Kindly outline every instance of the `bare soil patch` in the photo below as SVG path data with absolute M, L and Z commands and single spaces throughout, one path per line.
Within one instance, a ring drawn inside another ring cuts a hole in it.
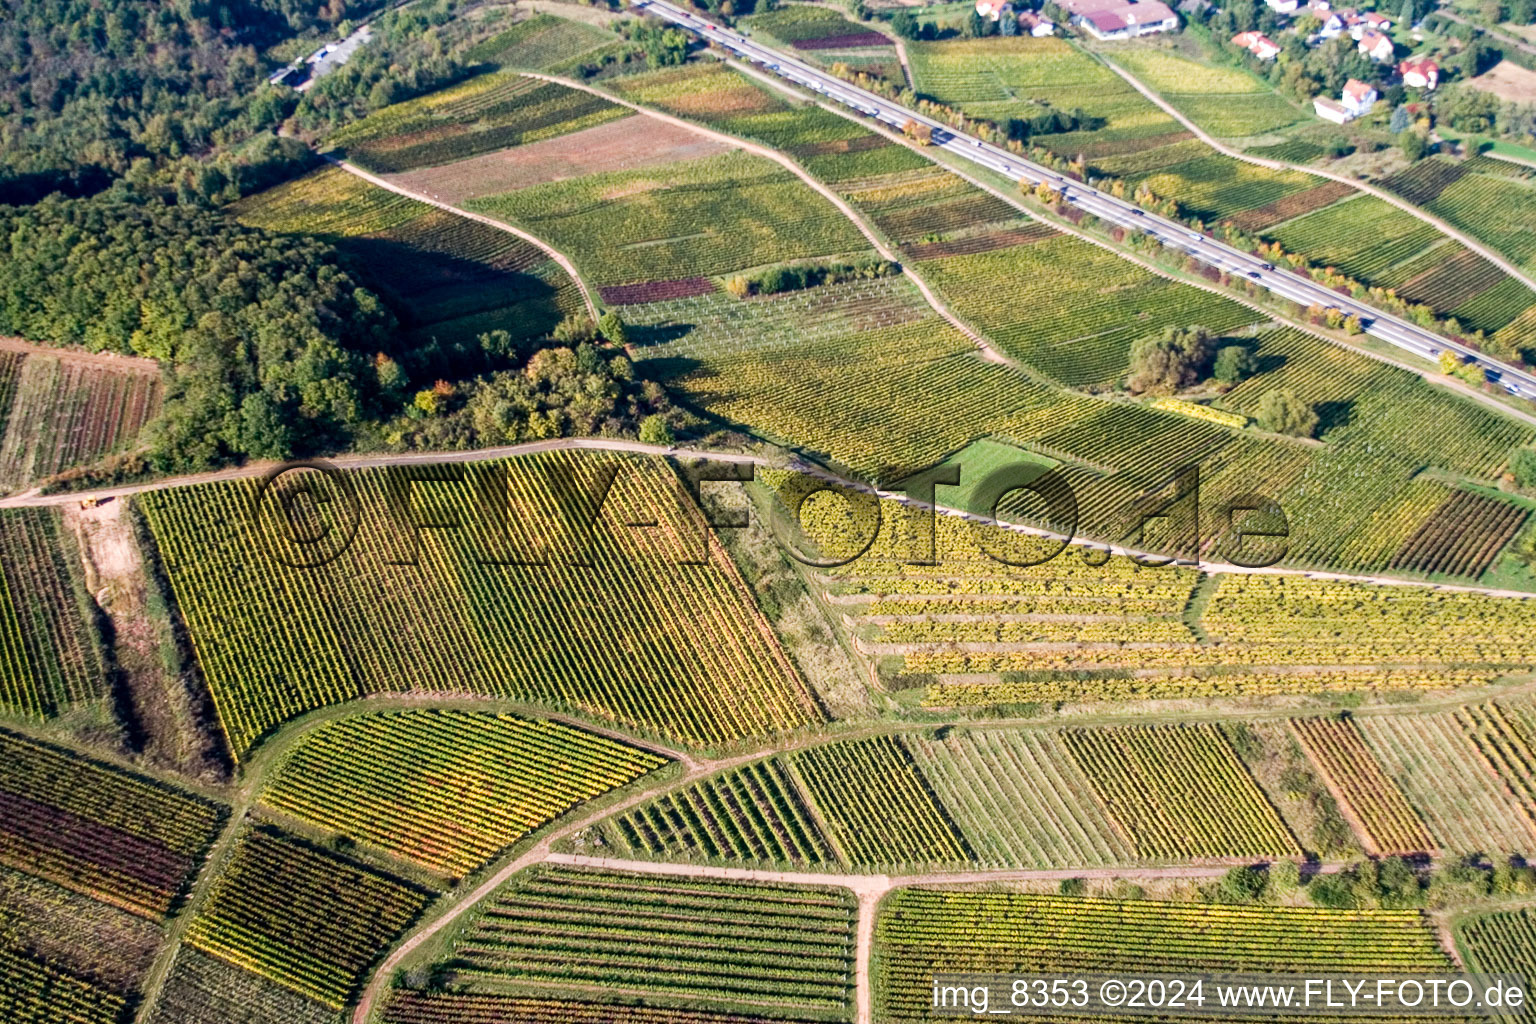
M 482 196 L 503 193 L 538 184 L 603 172 L 631 170 L 723 153 L 732 148 L 683 128 L 643 116 L 631 116 L 571 134 L 490 153 L 441 166 L 414 170 L 389 176 L 390 181 L 454 204 Z
M 193 681 L 179 666 L 167 610 L 152 597 L 139 544 L 125 499 L 111 499 L 93 506 L 88 502 L 62 506 L 64 523 L 77 539 L 87 584 L 104 617 L 113 660 L 119 679 L 119 713 L 129 722 L 135 748 L 151 763 L 207 780 L 219 776 L 217 753 L 203 724 Z
M 1473 86 L 1496 95 L 1505 101 L 1519 103 L 1536 103 L 1536 71 L 1530 71 L 1506 59 L 1483 74 L 1471 80 Z

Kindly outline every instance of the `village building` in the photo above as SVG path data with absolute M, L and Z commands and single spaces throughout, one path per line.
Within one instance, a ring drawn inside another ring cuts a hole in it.
M 1414 88 L 1432 90 L 1437 87 L 1440 68 L 1434 60 L 1427 58 L 1413 58 L 1402 62 L 1397 66 L 1404 85 Z
M 1395 47 L 1390 37 L 1374 30 L 1367 30 L 1360 37 L 1358 45 L 1359 51 L 1373 60 L 1383 63 L 1391 61 L 1395 54 Z
M 1081 27 L 1100 40 L 1125 39 L 1157 32 L 1176 30 L 1179 26 L 1178 16 L 1160 0 L 1065 0 L 1061 5 L 1069 12 L 1073 24 Z
M 1232 43 L 1245 49 L 1259 59 L 1266 61 L 1275 59 L 1281 51 L 1280 47 L 1262 33 L 1254 31 L 1240 33 L 1232 38 Z
M 1314 108 L 1318 116 L 1337 124 L 1343 124 L 1367 114 L 1380 96 L 1373 86 L 1352 78 L 1346 84 L 1338 101 L 1322 96 L 1314 97 Z
M 1041 14 L 1033 12 L 1024 12 L 1018 16 L 1018 24 L 1021 33 L 1027 33 L 1036 38 L 1054 35 L 1056 27 L 1053 21 Z

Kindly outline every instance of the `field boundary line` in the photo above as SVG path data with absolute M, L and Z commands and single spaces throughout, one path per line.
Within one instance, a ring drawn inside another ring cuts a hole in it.
M 797 457 L 770 457 L 766 455 L 654 444 L 603 437 L 574 437 L 550 439 L 485 449 L 375 455 L 340 455 L 328 460 L 338 468 L 350 470 L 455 463 L 472 463 L 556 451 L 614 451 L 657 457 L 699 458 L 802 472 L 833 483 L 894 500 L 905 500 L 905 495 L 839 476 L 823 467 Z M 1255 568 L 1204 560 L 1178 564 L 1209 574 L 1298 576 L 1316 580 L 1470 593 L 1503 599 L 1536 600 L 1536 592 L 1374 575 L 1351 574 L 1277 566 Z M 237 468 L 98 490 L 44 495 L 28 492 L 0 500 L 0 509 L 55 506 L 81 501 L 110 499 L 214 482 L 257 478 L 285 464 L 261 462 Z M 1158 558 L 1166 556 L 1079 536 L 1065 537 L 1058 533 L 1018 523 L 994 521 L 986 517 L 945 505 L 907 502 L 917 507 L 1018 532 L 1129 557 Z
M 1161 95 L 1105 56 L 1093 51 L 1085 50 L 1131 85 L 1141 94 L 1175 119 L 1205 144 L 1228 157 L 1273 170 L 1288 170 L 1312 175 L 1347 185 L 1359 191 L 1385 201 L 1435 228 L 1497 266 L 1510 276 L 1536 293 L 1536 281 L 1501 255 L 1427 211 L 1375 185 L 1331 171 L 1254 156 L 1232 148 L 1218 141 L 1168 102 Z
M 574 264 L 566 255 L 535 235 L 501 221 L 465 210 L 452 204 L 438 200 L 427 194 L 407 188 L 364 170 L 353 163 L 328 154 L 321 154 L 329 163 L 371 184 L 407 198 L 424 203 L 450 213 L 514 235 L 535 246 L 545 253 L 565 271 L 579 290 L 589 316 L 595 325 L 598 319 L 597 307 L 588 285 L 578 272 Z
M 1011 361 L 995 349 L 985 337 L 965 323 L 942 302 L 919 275 L 904 265 L 899 255 L 883 241 L 848 202 L 786 155 L 772 148 L 735 136 L 644 106 L 570 79 L 536 72 L 522 72 L 526 76 L 588 92 L 656 119 L 674 125 L 772 161 L 784 167 L 829 202 L 851 223 L 856 227 L 881 257 L 900 267 L 903 275 L 912 281 L 932 309 L 971 340 L 988 360 L 1012 365 Z

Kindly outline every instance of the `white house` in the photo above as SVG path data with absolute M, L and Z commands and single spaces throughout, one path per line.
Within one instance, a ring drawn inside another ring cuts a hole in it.
M 1021 32 L 1026 32 L 1030 35 L 1037 38 L 1054 35 L 1056 26 L 1054 22 L 1042 14 L 1031 12 L 1024 12 L 1018 16 L 1018 24 Z
M 1383 33 L 1372 30 L 1366 30 L 1359 39 L 1358 49 L 1363 54 L 1378 62 L 1388 62 L 1392 60 L 1395 53 L 1394 45 L 1391 39 Z
M 1242 32 L 1232 38 L 1232 43 L 1247 50 L 1260 60 L 1273 60 L 1281 52 L 1281 48 L 1266 36 L 1256 31 Z
M 1299 7 L 1299 0 L 1266 0 L 1267 5 L 1278 14 L 1293 14 Z
M 1379 96 L 1375 88 L 1368 84 L 1355 79 L 1351 79 L 1346 83 L 1339 101 L 1320 96 L 1314 98 L 1314 109 L 1318 116 L 1337 124 L 1343 124 L 1366 114 L 1378 100 Z
M 1369 27 L 1383 33 L 1390 31 L 1392 23 L 1390 19 L 1380 13 L 1373 11 L 1369 11 L 1362 16 L 1362 21 Z
M 1072 22 L 1102 40 L 1131 38 L 1151 33 L 1174 30 L 1179 27 L 1178 16 L 1161 0 L 1064 0 L 1062 5 L 1072 16 Z
M 976 0 L 975 8 L 978 15 L 996 22 L 1005 11 L 1013 9 L 1011 3 L 1007 0 Z
M 1310 12 L 1320 19 L 1321 25 L 1316 37 L 1322 39 L 1330 39 L 1339 35 L 1344 31 L 1345 23 L 1342 17 L 1336 12 L 1325 10 L 1318 11 L 1314 9 Z
M 1405 86 L 1429 90 L 1435 89 L 1438 83 L 1439 67 L 1434 60 L 1426 58 L 1404 60 L 1397 66 Z

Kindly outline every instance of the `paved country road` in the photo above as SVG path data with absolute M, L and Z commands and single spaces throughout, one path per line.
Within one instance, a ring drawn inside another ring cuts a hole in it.
M 956 130 L 942 122 L 860 88 L 789 55 L 760 44 L 664 0 L 630 0 L 635 9 L 668 20 L 766 70 L 898 130 L 911 121 L 931 128 L 933 145 L 990 170 L 1033 184 L 1043 183 L 1060 192 L 1065 200 L 1109 223 L 1144 234 L 1225 273 L 1246 278 L 1273 293 L 1306 306 L 1316 305 L 1358 317 L 1367 333 L 1426 359 L 1436 359 L 1442 351 L 1451 351 L 1483 369 L 1491 381 L 1515 396 L 1536 399 L 1536 374 L 1493 359 L 1473 349 L 1339 293 L 1304 276 L 1275 268 L 1260 258 L 1196 232 L 1182 224 L 1145 211 L 1132 202 L 1120 199 L 989 143 Z

